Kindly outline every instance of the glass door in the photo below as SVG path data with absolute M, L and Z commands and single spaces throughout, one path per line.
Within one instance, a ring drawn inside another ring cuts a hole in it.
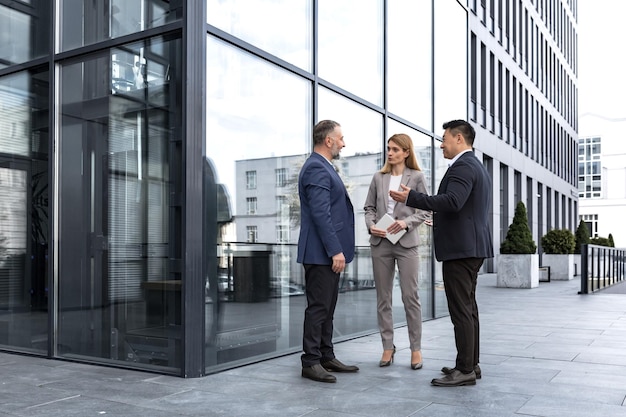
M 170 176 L 178 174 L 171 169 L 176 153 L 172 151 L 173 136 L 180 133 L 179 81 L 175 76 L 180 57 L 180 41 L 156 38 L 115 48 L 98 55 L 64 65 L 61 70 L 61 130 L 59 150 L 59 300 L 57 354 L 61 356 L 96 358 L 100 361 L 129 362 L 141 367 L 169 368 L 175 374 L 180 368 L 182 355 L 181 332 L 181 272 L 175 268 L 177 246 L 170 243 L 180 239 L 176 205 L 170 201 L 177 181 Z M 103 69 L 111 78 L 102 80 Z
M 43 354 L 48 351 L 48 296 L 49 292 L 48 229 L 48 71 L 41 69 L 31 69 L 0 78 L 0 107 L 2 114 L 0 123 L 0 348 Z

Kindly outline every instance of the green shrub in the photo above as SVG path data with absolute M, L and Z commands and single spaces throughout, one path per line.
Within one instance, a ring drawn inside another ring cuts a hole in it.
M 549 254 L 573 254 L 575 249 L 575 238 L 573 233 L 567 229 L 552 229 L 545 234 L 541 239 L 541 243 L 544 253 Z
M 615 247 L 614 240 L 612 234 L 609 234 L 608 238 L 608 242 L 610 247 Z
M 610 242 L 608 238 L 600 237 L 596 237 L 594 238 L 590 238 L 589 244 L 602 246 L 611 247 L 610 244 Z
M 574 253 L 581 254 L 581 245 L 590 243 L 589 231 L 584 221 L 580 220 L 578 227 L 575 234 L 575 249 Z
M 505 240 L 501 243 L 500 250 L 500 254 L 535 254 L 537 248 L 532 236 L 528 223 L 527 214 L 524 203 L 520 201 L 516 207 L 513 221 L 508 230 Z

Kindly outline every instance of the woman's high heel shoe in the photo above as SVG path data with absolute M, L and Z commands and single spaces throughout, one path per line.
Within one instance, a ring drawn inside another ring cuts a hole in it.
M 423 366 L 423 359 L 417 362 L 411 362 L 411 369 L 416 370 L 421 369 Z M 420 356 L 421 358 L 421 355 Z
M 394 356 L 396 352 L 396 348 L 395 345 L 394 345 L 392 353 L 391 358 L 390 360 L 380 360 L 379 363 L 379 367 L 386 367 L 391 365 L 391 363 L 393 363 Z

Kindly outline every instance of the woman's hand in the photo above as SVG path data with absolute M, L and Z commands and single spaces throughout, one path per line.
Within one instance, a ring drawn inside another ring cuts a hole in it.
M 370 234 L 373 236 L 384 238 L 386 237 L 386 231 L 383 229 L 375 228 L 377 227 L 373 226 L 370 229 Z
M 396 220 L 395 222 L 388 227 L 387 232 L 391 234 L 395 234 L 401 231 L 402 230 L 407 228 L 407 223 L 403 220 Z

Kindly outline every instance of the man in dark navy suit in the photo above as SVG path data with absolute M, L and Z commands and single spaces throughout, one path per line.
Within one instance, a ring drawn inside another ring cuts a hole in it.
M 338 158 L 342 149 L 345 145 L 341 126 L 336 122 L 329 120 L 319 122 L 314 128 L 313 133 L 314 151 L 304 164 L 299 175 L 298 187 L 301 210 L 301 226 L 298 244 L 297 262 L 303 264 L 305 271 L 307 306 L 305 313 L 304 324 L 302 366 L 302 376 L 320 382 L 336 382 L 336 377 L 328 372 L 357 372 L 359 367 L 346 365 L 335 358 L 332 341 L 334 312 L 338 296 L 338 286 L 340 274 L 353 259 L 355 242 L 354 213 L 352 204 L 344 184 L 331 161 Z
M 474 385 L 481 376 L 479 361 L 479 317 L 475 295 L 478 272 L 485 258 L 493 257 L 492 235 L 489 226 L 489 214 L 492 198 L 492 184 L 488 173 L 482 163 L 477 159 L 472 150 L 476 130 L 465 120 L 453 120 L 442 125 L 445 130 L 441 147 L 445 158 L 450 160 L 450 166 L 442 180 L 437 194 L 432 196 L 420 193 L 403 186 L 403 191 L 389 191 L 394 200 L 404 202 L 409 206 L 434 212 L 433 226 L 435 253 L 437 260 L 442 262 L 443 278 L 450 316 L 454 329 L 457 352 L 455 368 L 445 367 L 441 370 L 445 377 L 433 379 L 431 383 L 436 386 L 451 386 Z

